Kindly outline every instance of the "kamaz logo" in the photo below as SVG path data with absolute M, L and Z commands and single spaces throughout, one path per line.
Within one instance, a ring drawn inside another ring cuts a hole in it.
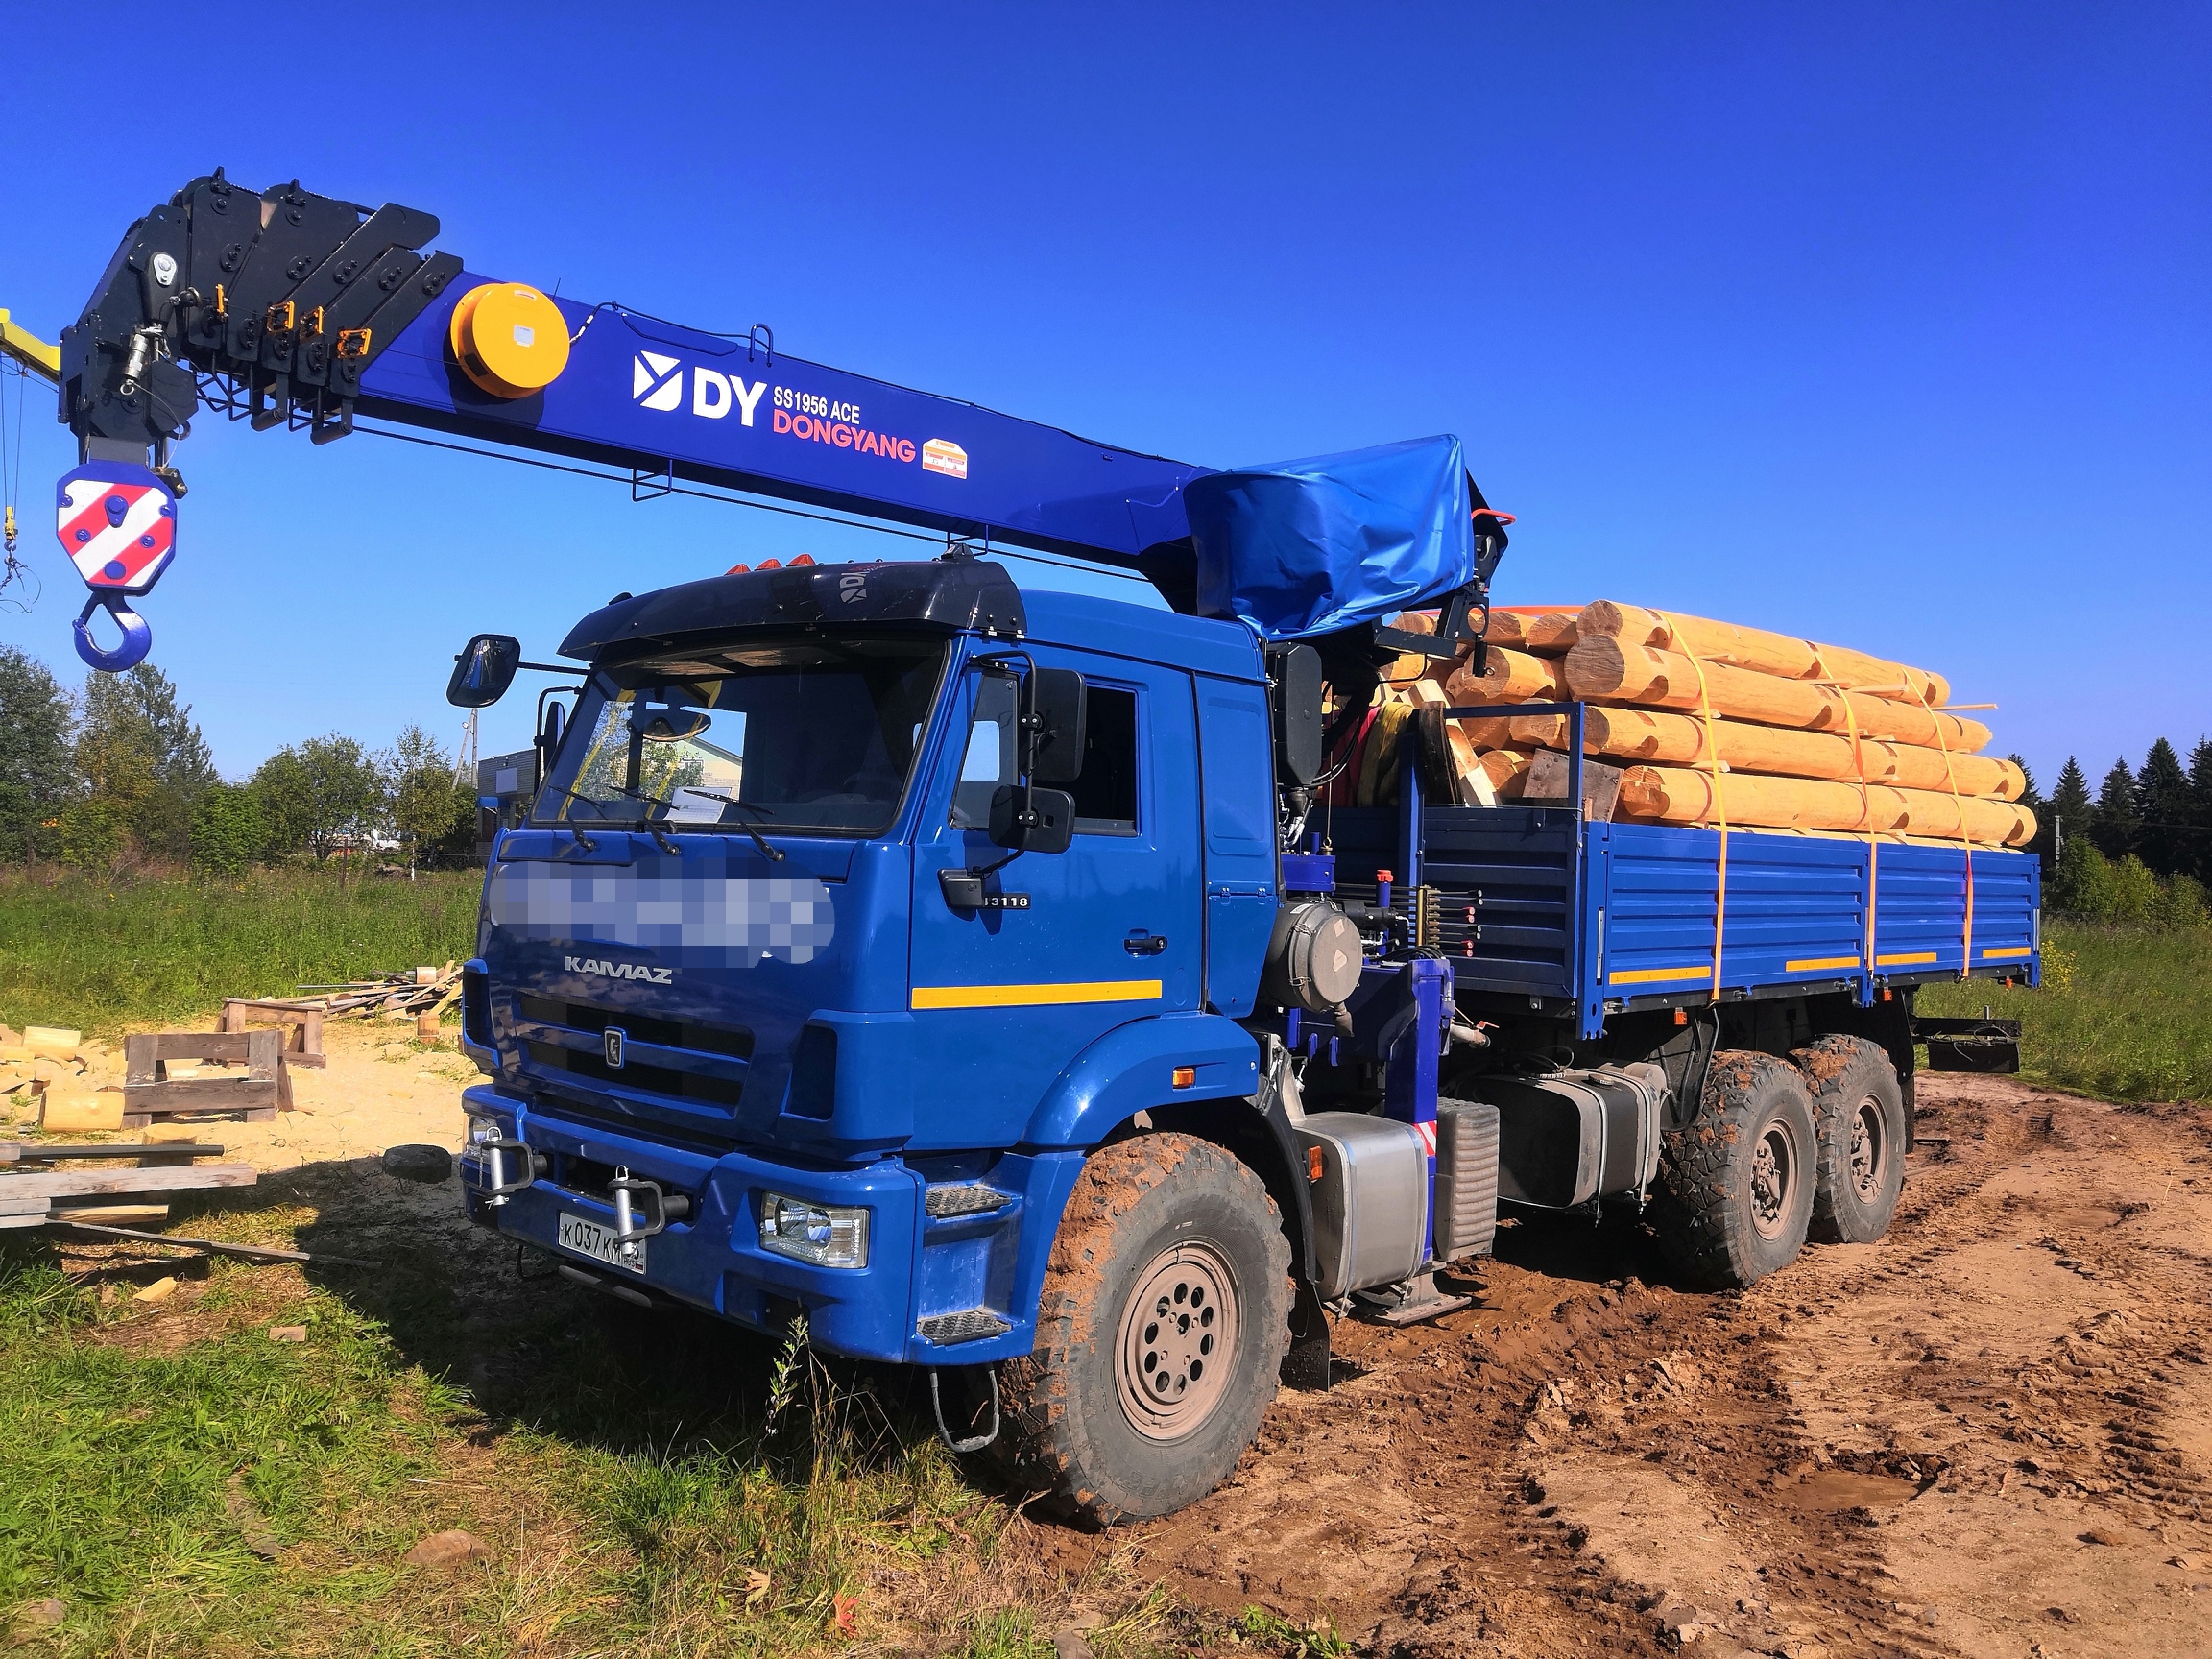
M 672 970 L 601 959 L 582 958 L 572 955 L 564 957 L 564 968 L 568 972 L 664 985 L 672 983 Z
M 756 409 L 766 389 L 765 380 L 748 385 L 743 375 L 727 375 L 702 365 L 691 368 L 691 413 L 709 419 L 724 419 L 734 406 L 744 426 L 754 426 Z M 685 375 L 680 359 L 661 353 L 641 350 L 634 354 L 633 397 L 641 407 L 660 412 L 674 412 L 683 404 Z

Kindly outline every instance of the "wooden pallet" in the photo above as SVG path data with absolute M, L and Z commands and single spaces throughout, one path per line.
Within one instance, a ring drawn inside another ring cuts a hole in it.
M 278 1029 L 220 1033 L 172 1032 L 128 1035 L 125 1040 L 126 1069 L 124 1128 L 145 1128 L 156 1119 L 202 1118 L 213 1116 L 241 1116 L 248 1121 L 273 1120 L 279 1110 L 291 1110 L 292 1100 L 284 1046 L 288 1033 Z M 217 1060 L 247 1065 L 247 1075 L 169 1079 L 166 1063 L 175 1060 Z
M 283 1059 L 288 1066 L 325 1067 L 326 1060 L 323 1046 L 323 1022 L 325 1009 L 323 1003 L 269 999 L 225 998 L 222 1030 L 228 1034 L 246 1032 L 252 1024 L 270 1024 L 284 1027 Z

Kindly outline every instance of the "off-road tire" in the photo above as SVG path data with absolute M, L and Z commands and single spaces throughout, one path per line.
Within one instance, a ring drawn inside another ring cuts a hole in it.
M 1279 1212 L 1257 1175 L 1223 1149 L 1191 1136 L 1162 1133 L 1120 1142 L 1093 1155 L 1069 1199 L 1048 1262 L 1033 1354 L 1000 1368 L 1003 1426 L 996 1461 L 1032 1490 L 1047 1489 L 1101 1526 L 1173 1512 L 1213 1491 L 1252 1443 L 1273 1396 L 1289 1338 L 1290 1258 Z M 1215 1294 L 1199 1297 L 1199 1323 L 1175 1295 L 1212 1286 Z M 1231 1324 L 1226 1351 L 1197 1346 Z M 1151 1416 L 1153 1387 L 1162 1412 L 1185 1411 L 1189 1421 Z
M 1698 1286 L 1718 1289 L 1745 1287 L 1794 1261 L 1807 1238 L 1815 1187 L 1816 1131 L 1804 1079 L 1795 1067 L 1774 1056 L 1749 1051 L 1721 1051 L 1711 1060 L 1700 1110 L 1687 1125 L 1668 1132 L 1663 1141 L 1662 1182 L 1655 1219 L 1661 1244 L 1679 1274 Z
M 1818 1149 L 1817 1179 L 1809 1237 L 1821 1242 L 1872 1242 L 1884 1235 L 1894 1214 L 1903 1185 L 1907 1124 L 1901 1088 L 1890 1057 L 1881 1046 L 1861 1038 L 1832 1033 L 1792 1053 L 1791 1059 L 1804 1077 L 1815 1111 Z

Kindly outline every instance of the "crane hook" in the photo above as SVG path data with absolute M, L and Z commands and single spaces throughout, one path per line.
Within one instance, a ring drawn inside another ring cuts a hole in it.
M 75 646 L 80 658 L 92 668 L 112 673 L 122 673 L 143 661 L 151 649 L 151 627 L 131 609 L 124 594 L 111 589 L 94 590 L 73 626 Z M 95 612 L 105 608 L 122 631 L 122 638 L 114 651 L 106 650 L 95 641 L 88 624 Z

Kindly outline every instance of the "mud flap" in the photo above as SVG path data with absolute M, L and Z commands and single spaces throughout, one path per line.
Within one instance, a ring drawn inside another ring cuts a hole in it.
M 1296 1288 L 1290 1317 L 1291 1342 L 1278 1372 L 1283 1385 L 1301 1391 L 1327 1391 L 1331 1385 L 1331 1336 L 1328 1317 L 1317 1290 L 1303 1275 L 1295 1280 Z

